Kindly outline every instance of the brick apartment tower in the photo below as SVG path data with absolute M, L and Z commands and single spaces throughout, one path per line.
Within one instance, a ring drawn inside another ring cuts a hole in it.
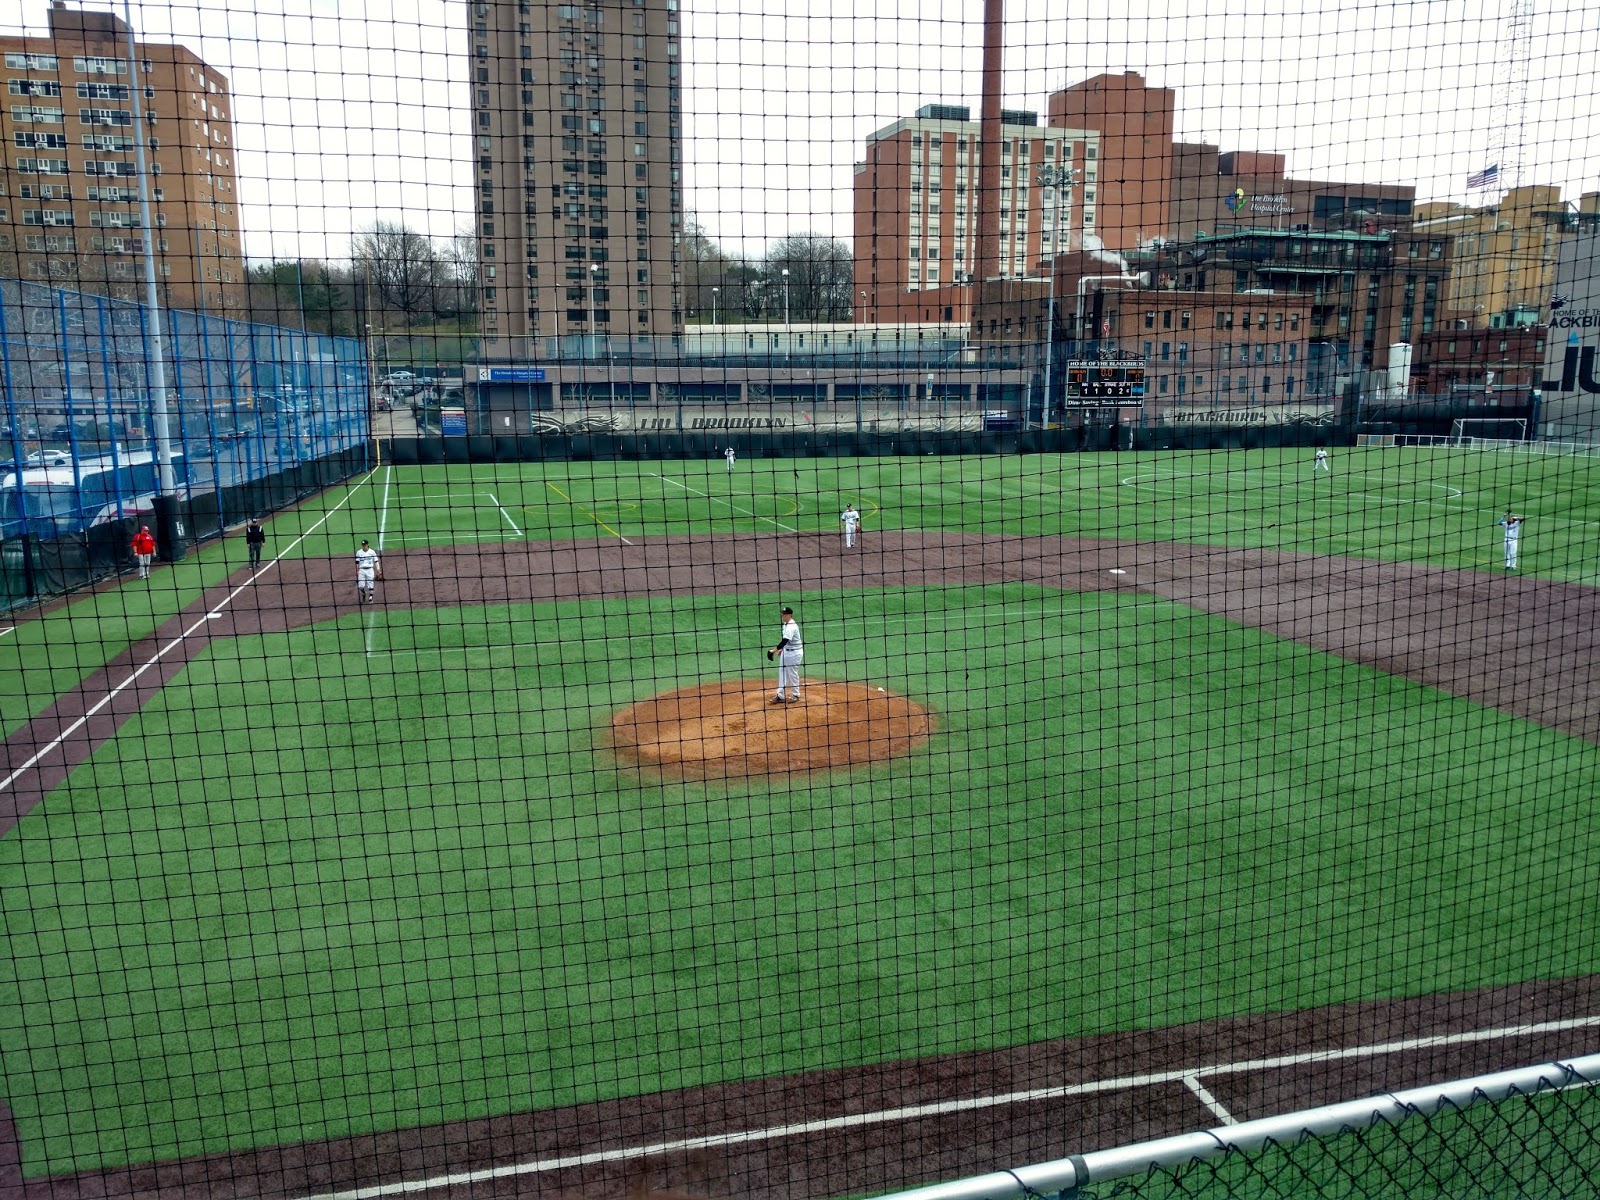
M 970 322 L 978 254 L 977 203 L 980 127 L 965 106 L 926 105 L 915 114 L 872 133 L 854 175 L 854 319 L 866 323 Z M 1078 242 L 1080 231 L 1095 229 L 1095 207 L 1084 187 L 1058 195 L 1039 186 L 1033 176 L 1038 167 L 1069 166 L 1088 172 L 1094 165 L 1099 136 L 1089 131 L 1040 127 L 1033 112 L 1002 111 L 997 172 L 993 277 L 1000 279 L 1037 278 L 1043 263 Z
M 22 279 L 142 301 L 144 276 L 127 26 L 112 13 L 70 9 L 58 1 L 48 11 L 48 37 L 0 37 L 6 103 L 0 114 L 0 269 Z M 237 180 L 231 98 L 227 79 L 181 45 L 136 42 L 137 74 L 150 143 L 147 149 L 159 287 L 165 305 L 212 312 L 235 310 L 244 302 L 245 278 L 237 210 Z
M 537 340 L 563 337 L 567 353 L 625 353 L 631 339 L 669 337 L 682 331 L 682 14 L 677 0 L 612 0 L 559 4 L 541 0 L 469 0 L 470 70 L 477 231 L 480 249 L 482 334 L 485 356 L 524 360 L 551 356 L 552 343 Z

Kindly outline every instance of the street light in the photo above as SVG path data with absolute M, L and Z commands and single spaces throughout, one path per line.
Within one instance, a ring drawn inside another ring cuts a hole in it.
M 782 269 L 781 273 L 783 282 L 784 300 L 784 322 L 786 329 L 786 335 L 790 320 L 789 297 L 789 277 L 790 273 L 788 269 Z
M 713 326 L 718 325 L 718 302 L 720 289 L 714 286 L 711 290 L 713 298 Z
M 1052 394 L 1056 262 L 1060 254 L 1062 233 L 1070 228 L 1070 192 L 1082 176 L 1078 168 L 1045 166 L 1034 169 L 1034 179 L 1047 189 L 1054 189 L 1056 208 L 1053 236 L 1049 261 L 1049 294 L 1046 336 L 1046 367 L 1044 381 L 1044 394 L 1041 406 L 1041 427 L 1047 426 Z M 1063 218 L 1063 200 L 1067 201 L 1065 222 Z M 1067 239 L 1070 249 L 1070 235 Z
M 595 299 L 594 295 L 599 267 L 597 263 L 591 263 L 589 270 L 590 276 L 588 314 L 588 322 L 590 338 L 589 358 L 597 355 L 597 333 L 595 321 Z

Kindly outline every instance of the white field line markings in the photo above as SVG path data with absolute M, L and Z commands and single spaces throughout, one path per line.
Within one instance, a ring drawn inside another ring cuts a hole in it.
M 11 626 L 0 631 L 0 637 L 2 637 L 15 632 L 16 626 Z
M 715 503 L 721 503 L 738 513 L 753 517 L 759 521 L 765 521 L 789 532 L 799 532 L 796 528 L 785 525 L 773 519 L 762 516 L 752 510 L 742 509 L 730 502 L 656 473 L 649 473 L 663 482 L 708 499 Z
M 1464 491 L 1449 485 L 1424 481 L 1402 481 L 1402 486 L 1418 489 L 1431 488 L 1445 492 L 1443 498 L 1422 496 L 1402 497 L 1385 496 L 1357 488 L 1331 497 L 1311 496 L 1312 503 L 1329 504 L 1357 502 L 1398 505 L 1440 504 L 1449 507 L 1451 501 L 1464 497 Z M 1129 475 L 1120 479 L 1119 483 L 1136 491 L 1149 493 L 1159 501 L 1195 501 L 1219 494 L 1210 490 L 1181 494 L 1174 489 L 1163 493 L 1160 484 L 1196 479 L 1209 480 L 1209 476 L 1168 475 L 1153 472 Z M 1286 478 L 1264 479 L 1261 486 L 1250 490 L 1265 491 L 1266 486 L 1276 486 L 1280 491 L 1285 484 L 1316 483 L 1298 477 Z M 1291 503 L 1300 503 L 1303 499 L 1297 498 Z M 1228 498 L 1225 488 L 1222 497 Z
M 502 516 L 505 520 L 520 538 L 526 537 L 523 532 L 512 519 L 506 509 L 498 500 L 494 493 L 485 491 L 484 493 L 499 510 Z
M 1239 1123 L 1212 1093 L 1204 1085 L 1196 1073 L 1188 1073 L 1183 1078 L 1183 1084 L 1225 1125 L 1235 1125 Z
M 381 572 L 381 557 L 385 544 L 392 466 L 385 466 L 385 480 L 377 546 Z M 372 645 L 376 614 L 374 603 L 366 621 L 365 638 L 365 654 L 369 660 L 373 652 Z
M 1218 1064 L 947 1101 L 820 1119 L 794 1124 L 610 1149 L 415 1180 L 398 1181 L 339 1192 L 317 1194 L 304 1200 L 376 1200 L 380 1197 L 458 1187 L 480 1182 L 672 1153 L 737 1145 L 948 1115 L 956 1113 L 1176 1082 L 1209 1075 L 1234 1074 L 1353 1059 L 1378 1057 L 1417 1049 L 1528 1036 L 1600 1025 L 1600 1015 L 1528 1025 L 1430 1036 L 1372 1045 L 1312 1051 L 1272 1058 Z
M 373 477 L 374 471 L 361 481 L 337 504 L 281 551 L 225 597 L 214 610 L 206 613 L 170 641 L 58 735 L 7 776 L 0 780 L 0 794 L 9 789 L 19 777 L 35 766 L 114 700 L 116 696 L 130 686 L 185 639 L 228 606 L 237 596 L 273 567 L 348 502 Z

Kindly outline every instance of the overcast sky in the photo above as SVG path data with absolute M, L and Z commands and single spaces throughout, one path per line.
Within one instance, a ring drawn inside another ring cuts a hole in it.
M 1071 16 L 1086 5 L 1013 0 L 1007 6 L 1006 105 L 1044 113 L 1049 92 L 1097 72 L 1133 70 L 1177 92 L 1177 137 L 1287 154 L 1290 173 L 1303 177 L 1415 184 L 1421 199 L 1492 200 L 1492 194 L 1466 192 L 1465 176 L 1494 162 L 1494 130 L 1518 118 L 1502 84 L 1517 74 L 1507 36 L 1513 0 L 1327 4 L 1322 0 L 1252 0 L 1248 14 L 1223 1 L 1209 15 L 1170 15 L 1168 0 L 1118 0 L 1115 16 Z M 141 37 L 178 39 L 228 76 L 233 87 L 244 243 L 251 257 L 347 256 L 351 233 L 379 220 L 401 221 L 442 238 L 471 223 L 470 139 L 465 76 L 467 0 L 155 0 L 131 5 Z M 979 106 L 982 0 L 728 0 L 685 0 L 686 203 L 729 251 L 755 254 L 783 234 L 811 230 L 849 240 L 852 168 L 869 133 L 931 101 Z M 1589 0 L 1541 0 L 1534 14 L 1522 117 L 1522 182 L 1558 184 L 1567 198 L 1600 187 L 1600 123 L 1593 116 L 1600 48 L 1600 9 Z M 0 33 L 42 33 L 48 0 L 22 0 L 22 17 L 0 18 Z

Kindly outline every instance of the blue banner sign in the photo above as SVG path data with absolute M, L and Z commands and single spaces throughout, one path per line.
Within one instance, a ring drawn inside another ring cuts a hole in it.
M 444 407 L 440 409 L 441 431 L 441 436 L 466 436 L 468 432 L 465 408 L 453 407 Z
M 547 379 L 545 370 L 540 368 L 507 368 L 479 367 L 477 376 L 479 382 L 502 383 L 526 383 L 543 382 Z

